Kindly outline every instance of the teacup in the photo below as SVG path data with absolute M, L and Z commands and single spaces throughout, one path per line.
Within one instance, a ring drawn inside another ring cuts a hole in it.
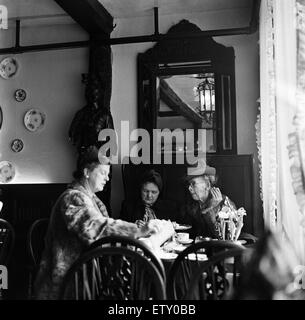
M 189 233 L 177 233 L 177 240 L 180 242 L 184 242 L 189 240 Z

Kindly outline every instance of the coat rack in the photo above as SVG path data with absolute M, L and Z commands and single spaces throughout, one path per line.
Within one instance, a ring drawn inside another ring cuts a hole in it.
M 154 42 L 185 38 L 200 38 L 218 36 L 228 36 L 246 34 L 251 34 L 257 31 L 258 25 L 260 5 L 261 0 L 253 0 L 251 19 L 249 26 L 240 28 L 233 28 L 214 30 L 202 31 L 194 33 L 176 34 L 159 34 L 159 27 L 158 8 L 154 6 L 154 34 L 150 35 L 113 38 L 100 37 L 98 41 L 102 43 L 100 44 L 111 45 L 126 44 L 135 43 Z M 27 52 L 39 51 L 68 49 L 86 47 L 90 45 L 93 41 L 82 41 L 47 44 L 43 44 L 27 46 L 20 46 L 20 31 L 21 21 L 16 19 L 16 38 L 14 47 L 4 48 L 0 49 L 0 54 L 19 54 Z M 95 39 L 94 43 L 96 43 Z

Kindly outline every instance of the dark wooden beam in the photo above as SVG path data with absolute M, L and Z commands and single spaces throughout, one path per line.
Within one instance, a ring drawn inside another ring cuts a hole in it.
M 170 108 L 175 112 L 183 116 L 189 120 L 194 123 L 201 124 L 203 120 L 199 114 L 185 103 L 169 85 L 166 81 L 162 80 L 160 82 L 160 97 L 167 105 Z
M 109 36 L 113 29 L 113 18 L 107 10 L 103 6 L 98 0 L 53 0 L 58 4 L 83 28 L 91 35 Z

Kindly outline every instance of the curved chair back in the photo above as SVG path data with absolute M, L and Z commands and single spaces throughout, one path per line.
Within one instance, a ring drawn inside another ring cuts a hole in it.
M 116 236 L 110 236 L 104 237 L 92 243 L 88 250 L 91 250 L 98 247 L 109 247 L 107 246 L 116 247 L 126 247 L 144 256 L 149 260 L 156 266 L 165 282 L 166 278 L 166 275 L 163 263 L 162 262 L 159 257 L 158 257 L 151 251 L 149 247 L 139 240 L 128 237 L 115 235 Z
M 232 249 L 240 249 L 245 250 L 245 247 L 239 244 L 234 243 L 234 242 L 218 240 L 205 240 L 193 244 L 180 253 L 173 263 L 169 272 L 167 284 L 167 295 L 169 299 L 174 299 L 176 300 L 185 299 L 186 295 L 187 295 L 190 283 L 190 280 L 194 273 L 206 260 L 211 259 L 214 255 L 227 250 Z
M 11 224 L 7 221 L 3 219 L 0 219 L 0 264 L 3 265 L 8 265 L 14 248 L 15 240 L 15 233 L 14 229 Z
M 242 248 L 233 248 L 216 254 L 208 260 L 202 263 L 192 275 L 189 283 L 189 287 L 185 295 L 185 299 L 190 300 L 194 300 L 198 296 L 205 300 L 212 300 L 227 299 L 232 295 L 233 291 L 238 285 L 237 281 L 240 276 L 240 272 L 242 267 L 241 262 L 241 256 L 246 250 Z
M 27 236 L 27 246 L 28 254 L 30 259 L 30 263 L 33 269 L 38 269 L 39 265 L 44 248 L 44 240 L 47 230 L 49 221 L 50 220 L 46 218 L 42 218 L 35 221 L 34 221 L 29 230 Z
M 60 299 L 79 300 L 162 300 L 166 298 L 164 281 L 156 266 L 144 256 L 126 247 L 98 247 L 86 252 L 72 265 L 65 277 L 60 292 Z
M 34 221 L 30 227 L 27 236 L 27 245 L 26 245 L 29 262 L 28 267 L 29 271 L 28 288 L 28 298 L 31 299 L 33 298 L 33 283 L 39 268 L 40 261 L 42 256 L 45 244 L 45 241 L 44 241 L 48 226 L 49 219 L 43 218 Z

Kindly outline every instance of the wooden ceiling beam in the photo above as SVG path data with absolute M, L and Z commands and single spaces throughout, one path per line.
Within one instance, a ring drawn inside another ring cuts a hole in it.
M 110 14 L 98 0 L 53 0 L 64 10 L 84 29 L 91 35 L 96 35 L 109 36 L 113 29 L 113 18 Z

